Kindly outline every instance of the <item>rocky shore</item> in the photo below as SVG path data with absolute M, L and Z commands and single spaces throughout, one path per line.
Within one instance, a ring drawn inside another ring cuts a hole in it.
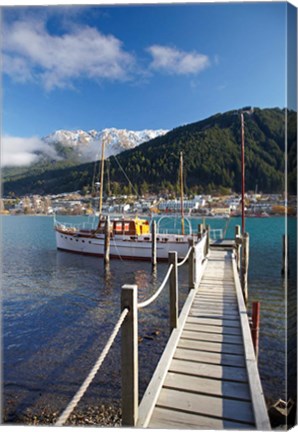
M 78 408 L 75 409 L 65 424 L 67 426 L 83 426 L 90 425 L 108 427 L 117 427 L 121 426 L 121 409 L 117 407 L 109 405 L 101 405 L 99 406 L 90 406 L 82 409 Z M 3 421 L 3 425 L 30 425 L 37 426 L 54 425 L 58 419 L 61 412 L 45 409 L 39 413 L 34 413 L 27 409 L 25 413 L 22 414 L 12 413 L 4 415 Z

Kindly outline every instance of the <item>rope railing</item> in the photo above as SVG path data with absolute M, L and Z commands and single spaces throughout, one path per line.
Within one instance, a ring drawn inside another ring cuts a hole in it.
M 190 247 L 187 254 L 183 260 L 184 261 L 179 262 L 177 265 L 177 267 L 183 266 L 187 261 L 192 251 L 192 247 Z
M 77 392 L 66 408 L 62 413 L 55 424 L 55 426 L 63 426 L 87 390 L 101 366 L 107 355 L 121 327 L 129 311 L 126 307 L 122 312 L 107 342 L 98 359 L 94 365 L 90 372 Z
M 164 288 L 168 280 L 170 275 L 173 268 L 173 264 L 171 264 L 168 269 L 167 274 L 166 274 L 164 279 L 158 290 L 148 299 L 145 301 L 137 304 L 138 309 L 143 308 L 151 304 L 160 294 Z
M 122 426 L 135 426 L 138 415 L 138 310 L 147 306 L 154 302 L 169 281 L 170 333 L 178 326 L 178 266 L 181 266 L 189 260 L 189 269 L 188 273 L 189 283 L 189 290 L 195 289 L 195 271 L 196 249 L 193 238 L 190 243 L 190 247 L 183 261 L 178 264 L 177 252 L 169 252 L 169 266 L 163 281 L 158 289 L 150 298 L 145 301 L 138 303 L 137 298 L 138 285 L 123 285 L 121 292 L 121 313 L 105 346 L 93 367 L 81 386 L 66 408 L 62 413 L 55 424 L 55 426 L 63 426 L 87 390 L 99 370 L 116 338 L 121 327 L 122 327 L 121 349 L 122 393 Z M 209 243 L 206 239 L 202 244 L 204 256 L 208 253 Z

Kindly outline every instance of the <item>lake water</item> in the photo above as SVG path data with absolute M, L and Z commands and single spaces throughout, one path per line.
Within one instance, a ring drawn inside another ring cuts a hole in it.
M 139 286 L 139 301 L 146 299 L 155 291 L 167 271 L 167 264 L 159 264 L 156 273 L 152 274 L 150 263 L 112 260 L 109 269 L 105 270 L 101 258 L 80 256 L 56 250 L 52 217 L 8 216 L 2 218 L 2 331 L 3 407 L 8 419 L 12 421 L 18 413 L 25 413 L 27 409 L 38 412 L 44 409 L 63 410 L 86 377 L 102 349 L 119 315 L 121 285 L 135 283 Z M 281 274 L 282 252 L 282 235 L 285 229 L 285 220 L 281 218 L 246 219 L 246 229 L 250 234 L 249 303 L 261 300 L 261 321 L 259 367 L 263 387 L 267 401 L 286 397 L 287 384 L 290 395 L 296 391 L 295 367 L 290 371 L 291 377 L 287 383 L 285 371 L 289 363 L 296 364 L 295 350 L 296 344 L 296 219 L 288 219 L 291 245 L 290 260 L 290 279 L 287 287 Z M 168 321 L 167 290 L 165 290 L 155 304 L 139 312 L 139 333 L 142 339 L 139 345 L 140 367 L 140 394 L 147 385 L 168 337 Z M 80 403 L 80 407 L 108 402 L 119 405 L 120 395 L 120 358 L 119 335 L 103 366 Z M 231 218 L 227 231 L 227 237 L 234 237 L 234 226 L 241 223 L 240 219 Z M 182 270 L 180 277 L 182 287 L 180 305 L 186 296 L 185 275 Z M 208 219 L 212 228 L 224 227 L 225 221 Z M 63 220 L 78 221 L 87 219 L 70 217 Z M 286 291 L 291 299 L 286 301 Z M 194 221 L 194 228 L 201 221 Z

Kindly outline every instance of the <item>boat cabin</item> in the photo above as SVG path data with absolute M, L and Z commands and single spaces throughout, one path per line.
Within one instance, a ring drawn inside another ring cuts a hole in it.
M 123 219 L 115 220 L 111 222 L 111 227 L 112 225 L 111 231 L 112 235 L 141 235 L 150 233 L 150 225 L 148 221 L 144 219 L 134 218 L 136 219 Z M 99 232 L 104 232 L 105 225 L 106 221 L 101 221 L 99 225 Z

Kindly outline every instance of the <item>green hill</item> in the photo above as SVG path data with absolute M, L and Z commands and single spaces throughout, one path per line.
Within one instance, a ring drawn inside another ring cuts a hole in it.
M 118 155 L 116 160 L 113 156 L 106 165 L 110 180 L 111 193 L 129 192 L 131 188 L 127 180 L 126 175 L 131 181 L 134 187 L 140 194 L 148 191 L 157 192 L 174 192 L 178 190 L 179 154 L 183 152 L 186 191 L 195 193 L 208 192 L 225 188 L 239 192 L 241 187 L 241 138 L 240 115 L 235 111 L 222 114 L 218 114 L 204 120 L 177 128 L 164 135 Z M 253 190 L 257 189 L 265 193 L 276 193 L 284 191 L 285 153 L 285 110 L 275 109 L 256 109 L 251 116 L 245 115 L 245 151 L 246 173 L 246 190 Z M 98 163 L 90 163 L 76 166 L 54 163 L 36 166 L 27 171 L 22 170 L 14 175 L 8 172 L 3 174 L 3 188 L 5 196 L 12 193 L 19 195 L 31 193 L 52 194 L 90 188 L 99 170 Z M 288 113 L 288 155 L 289 191 L 296 194 L 297 145 L 296 126 L 297 113 L 292 111 Z

